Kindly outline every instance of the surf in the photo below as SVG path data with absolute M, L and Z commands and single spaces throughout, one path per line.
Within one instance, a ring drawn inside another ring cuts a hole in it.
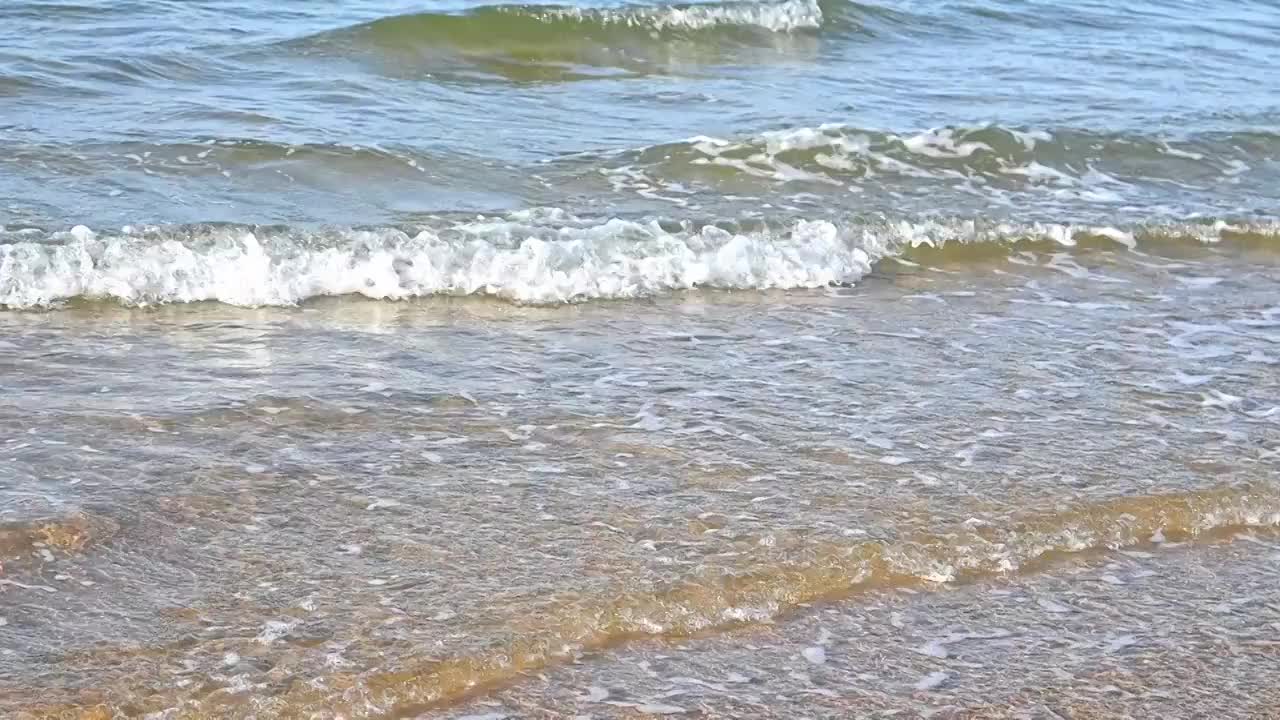
M 1269 249 L 1280 247 L 1280 224 L 1218 219 L 1116 227 L 1066 223 L 1024 223 L 971 219 L 803 219 L 769 222 L 671 222 L 658 219 L 582 218 L 553 210 L 440 222 L 434 227 L 315 230 L 230 225 L 129 227 L 113 232 L 96 232 L 82 225 L 58 233 L 32 229 L 0 232 L 0 305 L 13 309 L 50 309 L 72 300 L 108 301 L 133 306 L 211 301 L 240 306 L 292 306 L 318 297 L 347 295 L 391 301 L 434 296 L 482 296 L 523 304 L 554 304 L 638 298 L 690 290 L 807 289 L 853 285 L 884 261 L 947 263 L 1034 250 L 1080 252 L 1099 247 L 1124 251 L 1163 245 L 1228 244 Z

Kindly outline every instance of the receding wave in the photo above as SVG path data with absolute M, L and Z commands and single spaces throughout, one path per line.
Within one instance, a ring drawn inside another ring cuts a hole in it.
M 1274 530 L 1280 526 L 1280 494 L 1268 483 L 1252 487 L 1219 487 L 1196 492 L 1129 497 L 1065 510 L 1012 517 L 1001 523 L 973 523 L 890 541 L 818 544 L 789 559 L 747 561 L 733 574 L 703 572 L 659 590 L 623 590 L 611 597 L 585 597 L 550 606 L 511 631 L 516 639 L 455 656 L 408 657 L 362 674 L 339 673 L 289 685 L 289 690 L 245 704 L 233 701 L 238 688 L 210 686 L 191 694 L 182 691 L 146 692 L 146 712 L 176 711 L 180 717 L 331 717 L 366 718 L 409 717 L 518 679 L 523 674 L 572 660 L 581 651 L 606 648 L 637 638 L 680 638 L 755 622 L 767 622 L 814 602 L 847 598 L 851 593 L 959 582 L 1034 572 L 1074 554 L 1215 537 L 1242 530 Z M 53 717 L 74 707 L 32 708 L 35 717 Z
M 130 305 L 213 301 L 242 306 L 291 305 L 322 296 L 356 295 L 389 301 L 436 295 L 488 296 L 521 303 L 542 304 L 641 297 L 692 289 L 767 289 L 812 288 L 856 283 L 882 259 L 925 254 L 945 262 L 948 256 L 964 258 L 976 247 L 984 253 L 1007 252 L 1016 244 L 1041 243 L 1060 249 L 1100 243 L 1131 248 L 1144 243 L 1225 242 L 1272 246 L 1280 236 L 1280 223 L 1203 222 L 1119 227 L 1037 223 L 1025 224 L 968 220 L 868 220 L 845 223 L 801 219 L 786 224 L 665 222 L 657 220 L 582 220 L 557 209 L 459 221 L 433 228 L 384 228 L 325 231 L 235 226 L 171 226 L 96 233 L 83 225 L 56 234 L 34 229 L 0 232 L 0 305 L 21 309 L 52 307 L 73 299 L 114 301 Z
M 1202 493 L 1135 497 L 1063 512 L 1019 517 L 1006 526 L 962 526 L 942 533 L 905 538 L 896 542 L 870 542 L 812 548 L 805 559 L 791 563 L 748 568 L 729 576 L 696 578 L 656 594 L 624 594 L 606 603 L 569 604 L 519 640 L 487 656 L 456 658 L 374 675 L 366 680 L 368 692 L 360 700 L 386 703 L 372 713 L 400 713 L 455 701 L 482 687 L 508 682 L 520 673 L 570 659 L 580 650 L 606 647 L 638 637 L 680 637 L 746 623 L 768 621 L 804 605 L 857 592 L 934 583 L 970 582 L 993 576 L 1034 571 L 1066 555 L 1119 549 L 1145 543 L 1191 539 L 1223 531 L 1280 526 L 1280 496 L 1268 485 L 1257 490 L 1219 489 Z

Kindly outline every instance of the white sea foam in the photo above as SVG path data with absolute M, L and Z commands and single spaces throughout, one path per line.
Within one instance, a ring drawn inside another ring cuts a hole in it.
M 512 7 L 509 12 L 527 13 L 539 19 L 568 19 L 659 30 L 695 30 L 726 26 L 755 27 L 774 32 L 792 32 L 798 30 L 819 28 L 823 21 L 823 13 L 817 0 L 783 0 L 779 2 L 751 2 L 634 8 L 607 9 L 603 10 L 572 7 L 539 8 L 533 9 L 521 6 Z
M 735 234 L 711 226 L 670 234 L 653 223 L 638 223 L 614 219 L 595 225 L 536 228 L 509 221 L 483 220 L 451 228 L 447 238 L 427 229 L 413 236 L 397 230 L 353 231 L 331 240 L 329 247 L 285 237 L 260 238 L 248 229 L 214 230 L 193 240 L 125 233 L 96 235 L 83 228 L 44 241 L 0 244 L 0 304 L 20 308 L 45 306 L 72 298 L 111 299 L 130 304 L 215 300 L 236 305 L 290 305 L 316 296 L 353 294 L 380 299 L 398 299 L 437 294 L 482 294 L 528 303 L 551 303 L 598 298 L 626 298 L 697 287 L 732 288 L 794 288 L 853 283 L 869 271 L 873 259 L 848 235 L 827 221 L 801 222 L 778 232 Z
M 699 151 L 709 155 L 717 155 L 759 146 L 764 155 L 771 156 L 790 151 L 828 149 L 852 155 L 875 157 L 882 152 L 899 149 L 907 153 L 929 158 L 966 158 L 980 152 L 994 153 L 992 146 L 984 142 L 964 139 L 972 129 L 938 128 L 925 130 L 914 134 L 876 133 L 874 138 L 866 131 L 835 124 L 825 124 L 815 128 L 805 127 L 763 132 L 758 136 L 735 142 L 714 138 L 700 137 L 687 140 Z M 1017 138 L 1033 147 L 1035 140 L 1052 141 L 1052 135 L 1041 133 L 1015 133 Z
M 1127 176 L 1106 168 L 1128 152 L 1150 160 L 1174 156 L 1202 161 L 1208 171 L 1213 165 L 1226 178 L 1249 170 L 1234 159 L 1183 152 L 1167 144 L 1149 147 L 1120 137 L 1081 138 L 1069 132 L 1055 134 L 1042 130 L 1023 130 L 992 125 L 929 128 L 912 134 L 862 129 L 835 123 L 768 131 L 736 139 L 696 136 L 674 146 L 633 149 L 627 177 L 620 179 L 616 187 L 656 188 L 669 175 L 685 176 L 680 165 L 729 167 L 743 175 L 783 184 L 797 181 L 843 186 L 851 190 L 895 188 L 890 180 L 900 178 L 936 182 L 1007 205 L 1009 192 L 1045 195 L 1057 201 L 1110 205 L 1143 199 L 1144 182 L 1177 183 L 1165 172 L 1183 173 L 1182 162 L 1173 168 L 1151 167 L 1151 174 Z M 660 149 L 662 159 L 656 163 L 644 156 Z
M 993 148 L 987 143 L 974 141 L 957 141 L 955 130 L 948 128 L 937 130 L 931 130 L 907 137 L 902 140 L 903 145 L 911 152 L 918 154 L 936 158 L 959 158 L 968 157 L 979 151 L 995 152 Z
M 63 233 L 0 232 L 0 305 L 21 309 L 53 306 L 74 298 L 110 300 L 129 305 L 210 301 L 246 306 L 291 305 L 319 296 L 354 295 L 390 300 L 435 295 L 479 295 L 537 304 L 640 297 L 696 288 L 731 289 L 810 288 L 857 283 L 877 261 L 917 248 L 1039 240 L 1070 249 L 1081 235 L 1108 239 L 1130 249 L 1139 243 L 1144 230 L 1052 224 L 986 223 L 973 220 L 882 221 L 839 224 L 819 219 L 732 233 L 715 225 L 664 227 L 657 222 L 611 219 L 592 223 L 555 209 L 540 209 L 499 217 L 483 217 L 410 233 L 393 228 L 318 234 L 255 232 L 245 227 L 132 229 L 107 234 L 79 226 Z M 1215 242 L 1228 233 L 1280 233 L 1270 226 L 1248 227 L 1223 224 L 1160 227 L 1159 233 Z

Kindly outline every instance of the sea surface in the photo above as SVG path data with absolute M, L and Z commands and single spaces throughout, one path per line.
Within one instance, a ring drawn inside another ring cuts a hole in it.
M 0 717 L 22 720 L 246 720 L 754 718 L 1280 718 L 1280 4 L 1273 0 L 913 0 L 501 5 L 423 0 L 4 0 L 0 19 Z

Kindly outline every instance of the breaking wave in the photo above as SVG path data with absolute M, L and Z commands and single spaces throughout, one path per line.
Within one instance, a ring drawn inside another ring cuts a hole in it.
M 819 28 L 823 22 L 823 11 L 816 0 L 780 0 L 773 2 L 733 2 L 600 8 L 587 8 L 565 5 L 497 5 L 480 7 L 461 14 L 421 13 L 378 19 L 359 28 L 385 36 L 411 36 L 426 40 L 441 32 L 519 37 L 523 33 L 534 37 L 549 30 L 581 33 L 619 28 L 628 28 L 646 31 L 693 31 L 717 28 L 754 28 L 777 33 Z
M 488 296 L 521 303 L 544 304 L 641 297 L 696 288 L 755 290 L 823 287 L 856 283 L 881 259 L 926 254 L 931 262 L 965 258 L 973 248 L 1010 250 L 1014 244 L 1045 243 L 1057 249 L 1099 243 L 1120 247 L 1163 242 L 1233 242 L 1270 245 L 1280 236 L 1280 224 L 1231 224 L 1224 221 L 1141 226 L 1128 228 L 947 220 L 913 221 L 884 219 L 841 224 L 827 220 L 799 220 L 783 225 L 580 219 L 555 209 L 454 222 L 433 228 L 316 231 L 238 226 L 170 226 L 97 233 L 83 226 L 56 233 L 34 230 L 0 231 L 0 305 L 16 309 L 48 308 L 73 299 L 114 301 L 128 305 L 213 301 L 242 306 L 291 305 L 322 296 L 357 295 L 375 299 L 397 300 L 436 295 Z
M 1123 195 L 1132 184 L 1155 183 L 1191 190 L 1253 178 L 1268 157 L 1280 150 L 1280 136 L 1257 132 L 1205 134 L 1174 139 L 1157 136 L 1091 132 L 1073 129 L 1023 129 L 993 125 L 938 127 L 914 133 L 897 133 L 832 124 L 766 132 L 743 138 L 694 137 L 681 141 L 604 155 L 606 159 L 654 178 L 751 177 L 777 181 L 802 181 L 849 185 L 875 185 L 897 180 L 920 180 L 976 182 L 990 189 L 1036 186 L 1061 189 L 1086 188 L 1101 194 Z
M 640 74 L 676 72 L 685 67 L 727 61 L 749 61 L 752 48 L 774 58 L 776 52 L 811 51 L 814 35 L 828 25 L 828 14 L 817 0 L 777 0 L 761 2 L 637 5 L 608 8 L 587 8 L 564 5 L 487 5 L 456 13 L 424 12 L 382 18 L 352 26 L 335 28 L 271 47 L 291 53 L 363 58 L 380 71 L 397 77 L 425 73 L 434 78 L 471 79 L 475 71 L 517 81 L 567 80 L 579 77 L 571 68 L 605 68 Z M 835 25 L 846 24 L 837 14 Z

